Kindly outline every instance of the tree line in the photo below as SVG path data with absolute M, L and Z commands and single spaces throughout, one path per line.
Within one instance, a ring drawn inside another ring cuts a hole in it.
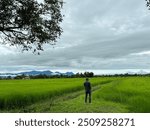
M 94 75 L 94 73 L 92 72 L 85 72 L 83 73 L 77 73 L 73 75 L 62 75 L 64 74 L 58 75 L 49 75 L 41 74 L 32 76 L 34 75 L 29 75 L 31 76 L 24 75 L 24 74 L 13 77 L 9 76 L 5 77 L 0 77 L 0 80 L 4 79 L 8 80 L 13 79 L 25 79 L 23 80 L 30 79 L 41 79 L 56 78 L 83 78 L 90 77 L 88 78 L 97 77 L 143 77 L 147 76 L 150 77 L 150 74 L 127 74 L 129 73 L 123 74 L 118 74 L 110 75 L 112 74 L 108 75 L 103 74 L 105 75 Z

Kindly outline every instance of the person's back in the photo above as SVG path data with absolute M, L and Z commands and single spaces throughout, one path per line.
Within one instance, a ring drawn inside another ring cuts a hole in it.
M 91 103 L 91 83 L 90 83 L 88 78 L 87 77 L 85 83 L 84 81 L 85 93 L 85 103 L 87 103 L 87 98 L 89 95 L 89 103 Z
M 89 81 L 85 81 L 87 82 L 84 82 L 85 91 L 88 92 L 92 91 L 91 90 L 91 85 Z

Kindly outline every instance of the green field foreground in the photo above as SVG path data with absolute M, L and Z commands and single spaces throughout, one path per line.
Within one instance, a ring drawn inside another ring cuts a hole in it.
M 64 79 L 63 78 L 59 79 L 47 79 L 29 80 L 0 80 L 0 109 L 10 109 L 19 107 L 23 107 L 30 104 L 40 101 L 40 100 L 49 99 L 56 96 L 59 96 L 76 91 L 82 90 L 83 88 L 82 84 L 83 86 L 84 79 L 78 78 L 68 78 Z M 94 79 L 91 79 L 93 86 L 105 82 L 105 81 L 108 82 L 107 80 L 103 78 L 102 79 L 96 78 L 92 78 Z
M 92 86 L 93 90 L 92 95 L 92 102 L 90 105 L 89 103 L 85 104 L 84 101 L 84 89 L 83 85 L 84 79 L 82 78 L 54 79 L 29 80 L 0 80 L 0 111 L 3 112 L 118 112 L 134 112 L 143 113 L 150 112 L 150 77 L 127 77 L 121 78 L 111 77 L 109 78 L 94 78 L 90 79 Z
M 117 78 L 111 82 L 106 84 L 100 85 L 100 88 L 93 92 L 92 97 L 93 97 L 92 104 L 84 104 L 84 94 L 72 99 L 64 101 L 59 101 L 55 104 L 54 104 L 52 108 L 47 111 L 48 112 L 96 112 L 109 113 L 107 112 L 116 113 L 149 113 L 150 111 L 150 78 L 148 77 L 129 77 L 125 78 Z M 38 108 L 37 106 L 34 108 Z

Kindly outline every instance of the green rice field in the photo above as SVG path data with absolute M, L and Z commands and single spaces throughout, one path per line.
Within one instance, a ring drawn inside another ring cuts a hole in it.
M 67 112 L 73 112 L 82 113 L 86 112 L 115 113 L 150 113 L 150 77 L 106 77 L 99 77 L 97 78 L 92 78 L 90 79 L 92 86 L 92 103 L 84 103 L 84 90 L 83 83 L 85 79 L 83 78 L 71 78 L 45 79 L 23 80 L 0 80 L 0 112 L 45 112 L 49 112 L 47 113 L 56 112 L 62 113 Z

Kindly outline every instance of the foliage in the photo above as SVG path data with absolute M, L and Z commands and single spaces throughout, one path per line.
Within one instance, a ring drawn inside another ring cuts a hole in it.
M 86 72 L 82 73 L 76 73 L 75 77 L 94 77 L 94 73 L 92 72 Z
M 39 51 L 43 50 L 43 44 L 47 43 L 54 44 L 61 34 L 62 33 L 62 29 L 60 26 L 61 21 L 62 23 L 63 17 L 61 13 L 61 9 L 64 3 L 58 0 L 44 0 L 41 3 L 35 0 L 0 0 L 0 25 L 1 39 L 3 39 L 3 43 L 8 44 L 13 46 L 16 45 L 22 47 L 23 52 L 24 50 L 29 51 L 27 50 Z
M 149 9 L 150 9 L 150 0 L 146 0 L 147 4 L 146 4 Z

